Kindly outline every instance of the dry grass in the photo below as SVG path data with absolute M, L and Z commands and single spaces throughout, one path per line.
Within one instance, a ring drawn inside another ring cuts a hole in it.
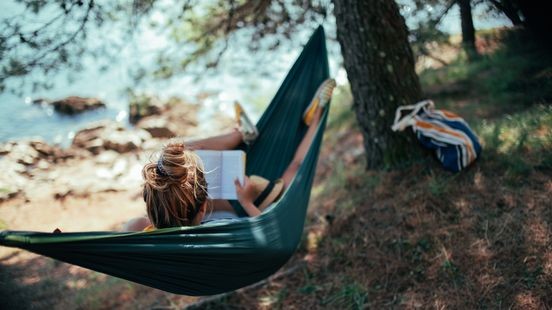
M 459 174 L 446 173 L 431 157 L 400 171 L 365 171 L 362 152 L 362 136 L 354 124 L 354 116 L 350 109 L 350 95 L 345 88 L 337 90 L 321 156 L 303 240 L 296 254 L 284 269 L 294 266 L 299 261 L 307 261 L 306 267 L 254 289 L 230 294 L 221 300 L 203 305 L 205 309 L 310 309 L 412 308 L 461 309 L 488 308 L 541 309 L 552 308 L 552 177 L 552 111 L 548 99 L 549 89 L 534 89 L 541 99 L 515 106 L 516 95 L 499 106 L 484 88 L 466 89 L 470 84 L 459 84 L 466 90 L 447 95 L 447 83 L 457 86 L 458 78 L 450 79 L 450 73 L 439 69 L 438 75 L 442 93 L 437 90 L 437 104 L 446 103 L 447 108 L 458 112 L 469 120 L 484 144 L 483 156 L 470 168 Z M 40 257 L 17 264 L 9 264 L 3 259 L 0 275 L 1 305 L 8 308 L 151 308 L 180 309 L 193 299 L 161 292 Z M 476 64 L 460 73 L 462 81 L 470 80 L 470 75 L 488 71 L 489 64 Z M 549 79 L 543 84 L 533 84 L 531 76 L 542 82 L 542 73 L 521 77 L 529 85 L 548 85 Z M 484 87 L 505 87 L 502 80 Z M 532 90 L 513 88 L 516 94 Z M 451 70 L 461 70 L 459 65 L 451 65 Z M 536 72 L 549 72 L 549 67 Z
M 429 158 L 401 171 L 365 171 L 361 151 L 362 140 L 347 104 L 335 101 L 319 165 L 317 183 L 313 189 L 309 216 L 302 245 L 294 259 L 305 259 L 308 263 L 306 268 L 283 279 L 278 279 L 259 289 L 233 294 L 222 301 L 203 306 L 208 309 L 327 309 L 398 308 L 475 309 L 484 308 L 543 309 L 552 307 L 552 184 L 552 110 L 548 101 L 549 89 L 521 90 L 526 92 L 533 91 L 540 96 L 532 102 L 517 103 L 514 96 L 499 106 L 484 88 L 466 89 L 470 84 L 461 85 L 465 91 L 447 95 L 447 83 L 455 84 L 458 80 L 447 78 L 439 81 L 444 92 L 437 94 L 437 104 L 446 100 L 446 107 L 467 116 L 484 145 L 483 156 L 472 166 L 458 175 L 443 171 L 437 162 Z M 509 61 L 507 55 L 499 54 L 500 59 L 484 59 L 485 64 L 472 64 L 461 78 L 468 81 L 471 75 L 489 69 L 488 63 Z M 484 87 L 498 87 L 517 82 L 508 74 L 505 81 L 496 81 Z M 519 76 L 533 86 L 530 76 Z M 551 69 L 546 66 L 534 71 L 547 72 Z M 502 98 L 506 98 L 508 90 L 502 87 Z M 449 73 L 439 69 L 443 77 Z
M 468 170 L 456 175 L 445 172 L 433 161 L 419 163 L 406 170 L 386 172 L 371 171 L 363 172 L 362 158 L 358 157 L 343 170 L 328 172 L 328 179 L 319 178 L 312 204 L 310 218 L 302 245 L 297 255 L 308 261 L 308 267 L 303 271 L 273 282 L 259 290 L 233 295 L 223 302 L 211 306 L 215 308 L 282 308 L 286 309 L 351 308 L 446 308 L 459 309 L 490 308 L 539 309 L 552 307 L 552 250 L 552 212 L 550 200 L 552 189 L 550 170 L 542 171 L 534 167 L 512 186 L 511 173 L 494 157 L 484 157 Z M 349 139 L 349 145 L 340 145 L 339 149 L 355 149 L 354 139 Z

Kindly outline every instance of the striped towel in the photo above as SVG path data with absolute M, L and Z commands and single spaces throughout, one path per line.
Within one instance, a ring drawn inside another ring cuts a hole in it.
M 410 126 L 414 131 L 418 139 L 423 146 L 434 151 L 437 158 L 443 165 L 446 170 L 456 172 L 460 171 L 468 166 L 478 158 L 482 149 L 477 137 L 464 119 L 454 113 L 444 110 L 440 110 L 434 109 L 434 104 L 431 100 L 426 100 L 411 106 L 401 107 L 397 109 L 397 113 L 392 130 L 402 130 Z M 412 110 L 411 113 L 401 118 L 401 111 Z

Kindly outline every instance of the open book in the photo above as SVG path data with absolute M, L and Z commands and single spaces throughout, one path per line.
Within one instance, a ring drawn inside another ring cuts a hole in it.
M 234 182 L 236 178 L 243 184 L 245 172 L 246 153 L 240 150 L 221 151 L 205 150 L 196 150 L 196 154 L 202 159 L 204 167 L 205 175 L 208 186 L 208 196 L 212 199 L 237 199 L 236 189 Z

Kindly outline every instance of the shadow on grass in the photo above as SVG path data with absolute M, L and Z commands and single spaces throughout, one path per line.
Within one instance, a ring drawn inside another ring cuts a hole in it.
M 196 300 L 196 298 L 183 296 L 167 293 L 106 275 L 44 257 L 18 252 L 4 258 L 0 263 L 0 308 L 5 309 L 132 309 L 155 308 L 183 308 L 188 304 Z
M 552 307 L 552 210 L 550 203 L 552 192 L 551 168 L 552 140 L 552 110 L 546 105 L 535 105 L 520 113 L 473 124 L 484 145 L 483 156 L 472 166 L 458 175 L 443 171 L 435 161 L 420 162 L 402 171 L 364 171 L 361 158 L 342 165 L 322 162 L 324 180 L 313 190 L 313 203 L 305 239 L 296 256 L 306 258 L 310 263 L 303 273 L 296 273 L 251 292 L 231 295 L 212 307 L 251 308 L 287 308 L 291 307 L 332 309 L 337 308 L 357 309 L 370 308 L 452 308 L 456 309 L 495 308 L 534 309 Z M 340 151 L 355 148 L 350 138 L 331 148 L 338 151 L 335 162 L 343 162 L 346 155 Z

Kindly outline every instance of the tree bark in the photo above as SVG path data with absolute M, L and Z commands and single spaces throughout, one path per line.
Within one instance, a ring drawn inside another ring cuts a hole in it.
M 543 1 L 533 0 L 515 0 L 516 3 L 523 15 L 525 19 L 524 21 L 528 29 L 536 36 L 539 41 L 550 49 L 552 49 L 552 37 L 550 34 L 552 27 L 552 18 L 548 15 L 550 15 L 549 10 L 544 8 L 548 6 L 543 5 Z
M 422 94 L 420 84 L 414 68 L 414 58 L 408 40 L 408 32 L 403 18 L 400 14 L 397 4 L 392 0 L 334 0 L 337 29 L 337 37 L 341 47 L 344 62 L 354 99 L 353 107 L 363 135 L 367 162 L 367 168 L 395 167 L 420 154 L 419 148 L 411 136 L 401 133 L 395 133 L 390 130 L 396 108 L 400 105 L 412 104 L 421 99 Z
M 465 51 L 469 60 L 472 60 L 478 56 L 478 55 L 475 43 L 475 29 L 473 23 L 471 4 L 471 0 L 458 0 L 458 4 L 460 8 L 461 21 L 462 35 L 462 44 Z

